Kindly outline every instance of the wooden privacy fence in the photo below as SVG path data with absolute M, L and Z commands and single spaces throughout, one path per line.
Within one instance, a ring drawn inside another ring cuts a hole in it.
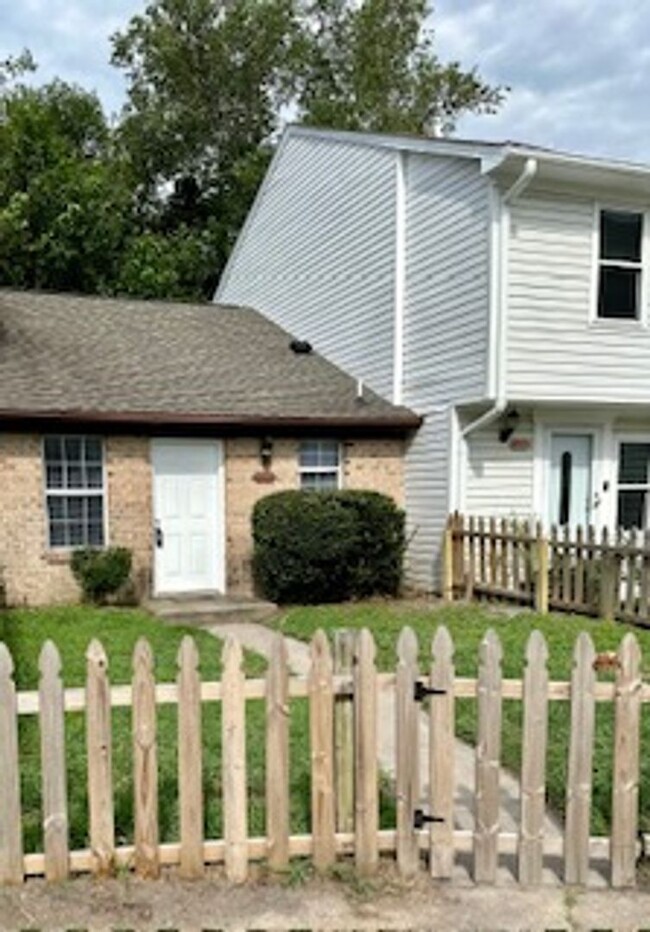
M 455 515 L 450 516 L 445 534 L 443 586 L 446 598 L 490 597 L 533 606 L 542 613 L 552 610 L 574 612 L 650 625 L 650 535 L 620 530 L 614 535 L 605 528 L 598 534 L 592 526 L 586 529 L 578 526 L 573 534 L 569 528 L 552 527 L 547 537 L 540 524 L 514 519 L 485 519 Z
M 317 870 L 328 870 L 341 856 L 353 856 L 360 875 L 372 875 L 383 852 L 395 856 L 400 873 L 411 876 L 426 861 L 432 878 L 451 878 L 459 854 L 472 855 L 475 881 L 494 884 L 500 855 L 517 854 L 519 880 L 526 885 L 540 884 L 545 858 L 562 856 L 566 883 L 587 883 L 591 857 L 609 857 L 613 886 L 634 885 L 637 847 L 641 704 L 650 701 L 650 688 L 640 681 L 641 657 L 636 639 L 628 633 L 611 663 L 616 679 L 597 683 L 597 656 L 587 633 L 576 641 L 571 682 L 549 682 L 546 645 L 539 631 L 529 637 L 523 681 L 502 678 L 502 649 L 497 635 L 490 630 L 481 643 L 477 678 L 455 676 L 452 637 L 440 626 L 433 639 L 424 676 L 418 662 L 419 646 L 413 631 L 405 628 L 399 639 L 395 672 L 377 673 L 373 638 L 367 630 L 339 640 L 336 655 L 343 673 L 335 672 L 329 641 L 321 631 L 311 641 L 311 673 L 305 678 L 289 675 L 284 638 L 277 634 L 266 678 L 245 678 L 240 645 L 232 639 L 224 644 L 222 681 L 201 682 L 196 645 L 188 636 L 181 642 L 176 683 L 155 683 L 153 652 L 144 639 L 134 648 L 132 684 L 110 686 L 105 651 L 96 640 L 88 648 L 86 688 L 63 688 L 58 650 L 48 641 L 40 654 L 40 690 L 16 693 L 11 656 L 2 642 L 0 650 L 0 884 L 20 883 L 26 876 L 44 874 L 49 881 L 63 880 L 76 871 L 105 875 L 122 866 L 144 877 L 157 877 L 162 865 L 177 865 L 185 878 L 201 878 L 207 864 L 221 863 L 230 882 L 245 881 L 251 861 L 266 860 L 272 870 L 286 870 L 292 857 L 311 857 Z M 565 839 L 544 837 L 548 702 L 570 702 Z M 157 707 L 166 704 L 177 706 L 178 777 L 180 828 L 177 842 L 159 843 Z M 23 853 L 19 717 L 36 715 L 40 726 L 43 852 Z M 477 704 L 475 830 L 454 828 L 456 699 L 473 699 Z M 501 761 L 502 705 L 505 700 L 523 701 L 520 825 L 517 833 L 500 830 L 499 780 Z M 290 834 L 289 725 L 294 700 L 309 701 L 311 825 L 308 834 Z M 88 786 L 88 848 L 71 851 L 65 741 L 67 713 L 84 712 Z M 590 838 L 590 825 L 596 702 L 613 704 L 611 838 Z M 132 709 L 133 844 L 116 844 L 112 755 L 112 710 L 121 707 Z M 266 706 L 266 831 L 262 837 L 251 837 L 248 828 L 246 702 L 261 699 Z M 204 835 L 204 789 L 202 725 L 209 726 L 216 702 L 221 704 L 223 837 L 206 839 Z M 393 698 L 396 818 L 393 828 L 378 829 L 378 730 L 390 726 L 382 709 L 386 696 Z M 426 800 L 420 785 L 420 730 L 423 715 L 428 723 L 429 749 Z

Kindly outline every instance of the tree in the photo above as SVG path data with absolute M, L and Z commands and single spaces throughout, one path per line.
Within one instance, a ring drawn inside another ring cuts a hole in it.
M 18 286 L 87 291 L 103 291 L 109 288 L 125 241 L 131 230 L 132 197 L 127 168 L 114 155 L 110 134 L 100 104 L 94 95 L 58 80 L 37 89 L 17 84 L 3 92 L 4 118 L 0 124 L 0 281 Z
M 432 31 L 424 26 L 431 11 L 427 0 L 367 0 L 357 5 L 344 0 L 307 0 L 303 10 L 303 52 L 305 67 L 297 102 L 302 120 L 308 124 L 342 129 L 416 133 L 430 135 L 440 131 L 452 132 L 458 117 L 465 112 L 494 112 L 504 99 L 504 89 L 490 86 L 482 81 L 475 70 L 463 71 L 458 62 L 440 63 L 434 52 Z

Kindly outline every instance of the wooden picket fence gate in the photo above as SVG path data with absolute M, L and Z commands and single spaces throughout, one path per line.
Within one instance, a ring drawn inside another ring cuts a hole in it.
M 491 519 L 468 517 L 456 513 L 449 518 L 445 535 L 444 588 L 447 599 L 482 597 L 529 605 L 544 613 L 550 610 L 574 612 L 640 624 L 650 624 L 650 533 L 625 532 L 620 528 L 614 535 L 605 527 L 598 534 L 593 527 L 577 527 L 573 534 L 568 527 L 560 529 L 554 526 L 545 534 L 541 524 L 514 519 Z
M 401 875 L 412 876 L 426 861 L 432 878 L 452 879 L 458 854 L 472 855 L 475 881 L 495 884 L 500 856 L 515 853 L 521 884 L 541 884 L 545 858 L 563 856 L 565 883 L 587 884 L 591 857 L 609 857 L 613 887 L 633 886 L 640 841 L 637 837 L 641 706 L 650 700 L 650 687 L 642 683 L 640 651 L 635 637 L 628 633 L 608 665 L 616 671 L 614 681 L 597 682 L 598 658 L 586 632 L 576 641 L 571 682 L 549 682 L 546 643 L 538 631 L 529 637 L 524 680 L 502 679 L 502 646 L 492 630 L 482 640 L 477 678 L 457 677 L 454 668 L 454 646 L 447 630 L 439 626 L 432 641 L 428 670 L 421 674 L 417 636 L 406 627 L 398 640 L 395 672 L 377 673 L 373 636 L 364 629 L 338 653 L 347 672 L 335 672 L 329 641 L 321 631 L 311 641 L 311 673 L 306 677 L 290 676 L 284 639 L 278 633 L 265 678 L 245 678 L 240 645 L 230 638 L 224 645 L 222 681 L 202 683 L 198 670 L 199 657 L 193 638 L 185 637 L 179 649 L 177 682 L 156 684 L 151 646 L 141 639 L 134 650 L 132 684 L 110 686 L 104 647 L 94 640 L 88 650 L 86 688 L 63 688 L 58 649 L 48 641 L 40 654 L 40 688 L 34 692 L 16 692 L 10 652 L 0 645 L 0 884 L 19 883 L 32 874 L 57 882 L 82 871 L 105 876 L 121 866 L 143 877 L 157 877 L 163 865 L 177 865 L 185 878 L 200 878 L 208 864 L 223 864 L 230 882 L 245 882 L 251 861 L 265 860 L 271 869 L 285 871 L 293 857 L 310 857 L 316 869 L 326 872 L 339 858 L 351 855 L 361 876 L 374 874 L 381 854 L 394 855 Z M 561 847 L 544 836 L 548 702 L 570 702 L 566 827 Z M 37 716 L 40 725 L 43 853 L 23 853 L 18 717 Z M 157 706 L 177 705 L 180 836 L 176 843 L 159 842 Z M 66 713 L 85 712 L 89 823 L 87 849 L 70 851 L 65 745 Z M 134 844 L 116 845 L 112 785 L 112 709 L 132 708 Z M 309 701 L 311 824 L 309 834 L 290 835 L 289 730 L 292 699 Z M 477 704 L 475 830 L 454 828 L 456 699 L 473 699 Z M 523 701 L 520 831 L 501 832 L 499 792 L 503 700 Z M 611 838 L 590 838 L 590 819 L 596 703 L 613 703 L 614 721 Z M 263 837 L 249 837 L 246 760 L 246 702 L 263 699 L 266 709 L 266 831 Z M 202 714 L 221 702 L 223 838 L 205 839 L 202 763 Z M 394 697 L 396 825 L 391 829 L 378 829 L 378 778 L 379 696 L 387 692 Z M 422 806 L 419 734 L 422 715 L 427 717 L 429 733 L 428 799 Z

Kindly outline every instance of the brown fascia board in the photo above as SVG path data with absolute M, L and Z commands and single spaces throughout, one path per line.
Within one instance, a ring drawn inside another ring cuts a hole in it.
M 157 412 L 27 411 L 0 409 L 0 428 L 9 425 L 13 428 L 52 430 L 57 424 L 70 429 L 97 428 L 150 433 L 164 429 L 182 433 L 205 433 L 217 430 L 224 434 L 241 435 L 252 432 L 272 431 L 285 434 L 297 431 L 306 432 L 330 430 L 357 435 L 402 435 L 419 428 L 424 420 L 416 415 L 407 413 L 391 416 L 373 416 L 359 417 L 347 416 L 285 417 L 252 415 L 188 414 Z

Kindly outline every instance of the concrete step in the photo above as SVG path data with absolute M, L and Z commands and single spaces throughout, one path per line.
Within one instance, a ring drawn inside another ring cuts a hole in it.
M 262 622 L 273 616 L 277 610 L 277 605 L 262 600 L 231 598 L 219 595 L 193 595 L 181 595 L 149 599 L 145 604 L 145 608 L 165 623 L 176 624 L 180 623 L 198 627 L 209 626 L 222 623 L 251 622 Z

